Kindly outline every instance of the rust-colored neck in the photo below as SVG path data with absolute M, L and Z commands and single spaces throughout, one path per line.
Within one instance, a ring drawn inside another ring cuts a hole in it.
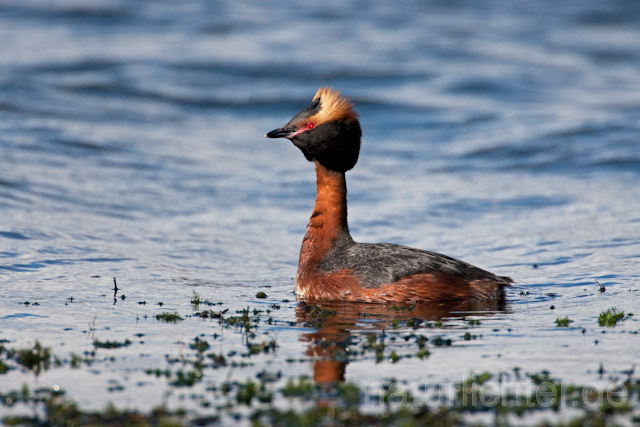
M 325 233 L 338 234 L 341 232 L 348 234 L 347 213 L 347 203 L 346 196 L 347 192 L 345 174 L 341 172 L 332 171 L 327 169 L 319 163 L 316 162 L 316 175 L 317 195 L 315 205 L 308 226 L 310 232 L 321 231 Z
M 298 280 L 303 272 L 309 273 L 315 271 L 318 264 L 329 250 L 339 243 L 352 240 L 348 228 L 347 219 L 346 182 L 344 173 L 329 170 L 316 161 L 316 173 L 317 195 L 314 209 L 308 224 L 308 229 L 304 238 L 301 250 L 298 271 Z

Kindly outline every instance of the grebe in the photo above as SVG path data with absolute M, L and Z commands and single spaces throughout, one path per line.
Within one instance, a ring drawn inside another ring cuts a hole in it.
M 285 125 L 266 134 L 267 138 L 287 138 L 302 151 L 307 160 L 315 162 L 317 193 L 315 204 L 302 244 L 295 284 L 295 293 L 300 298 L 314 300 L 338 300 L 372 302 L 404 302 L 470 300 L 500 300 L 504 298 L 504 288 L 512 282 L 511 278 L 499 276 L 459 260 L 437 253 L 388 243 L 376 244 L 358 243 L 353 240 L 348 230 L 345 172 L 353 168 L 358 159 L 362 134 L 357 115 L 350 100 L 331 88 L 324 87 L 318 90 L 309 106 L 297 114 Z

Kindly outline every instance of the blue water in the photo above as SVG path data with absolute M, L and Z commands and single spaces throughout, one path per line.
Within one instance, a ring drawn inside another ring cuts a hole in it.
M 0 336 L 11 347 L 25 347 L 37 339 L 63 354 L 92 348 L 86 326 L 95 322 L 100 338 L 146 333 L 145 347 L 122 350 L 124 361 L 98 368 L 100 373 L 57 369 L 38 376 L 15 370 L 1 378 L 0 390 L 18 389 L 23 383 L 60 384 L 85 407 L 103 407 L 107 400 L 147 408 L 158 403 L 167 383 L 146 381 L 145 393 L 136 393 L 137 366 L 163 365 L 164 353 L 180 351 L 170 345 L 199 333 L 194 324 L 171 327 L 139 319 L 159 312 L 158 301 L 186 313 L 192 293 L 236 307 L 267 303 L 254 298 L 260 289 L 284 307 L 274 316 L 281 321 L 296 321 L 293 284 L 299 248 L 315 195 L 313 168 L 288 141 L 264 140 L 264 133 L 283 124 L 308 103 L 319 86 L 332 85 L 354 100 L 364 133 L 360 162 L 348 176 L 350 228 L 357 241 L 400 243 L 446 253 L 515 279 L 519 285 L 509 292 L 510 308 L 483 321 L 484 340 L 471 346 L 454 346 L 434 352 L 428 362 L 378 366 L 371 360 L 352 360 L 345 379 L 357 382 L 418 374 L 434 381 L 454 381 L 470 371 L 509 369 L 515 366 L 549 370 L 572 381 L 589 381 L 601 362 L 614 373 L 632 366 L 640 349 L 637 320 L 631 319 L 604 337 L 596 324 L 598 313 L 612 306 L 636 313 L 640 295 L 640 4 L 635 1 L 486 1 L 322 2 L 228 1 L 0 1 Z M 304 356 L 306 327 L 265 329 L 279 338 L 279 354 L 264 357 L 264 365 L 294 375 L 310 372 L 308 364 L 283 365 L 284 358 Z M 107 392 L 105 383 L 126 373 L 132 378 L 123 392 Z M 569 316 L 585 334 L 554 329 L 555 318 Z M 116 277 L 127 299 L 112 301 L 112 277 Z M 251 376 L 260 366 L 234 373 L 235 377 Z M 151 355 L 143 362 L 134 357 L 142 351 Z

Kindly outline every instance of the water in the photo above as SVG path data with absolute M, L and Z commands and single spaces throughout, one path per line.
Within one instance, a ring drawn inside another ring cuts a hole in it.
M 392 377 L 417 383 L 457 381 L 469 372 L 546 369 L 569 382 L 593 381 L 600 364 L 614 377 L 637 363 L 639 325 L 633 317 L 604 334 L 597 324 L 598 313 L 611 307 L 636 313 L 639 299 L 640 229 L 640 5 L 633 1 L 507 2 L 404 2 L 394 4 L 194 1 L 185 2 L 73 1 L 0 1 L 0 285 L 0 337 L 8 348 L 23 348 L 38 340 L 61 357 L 93 350 L 93 339 L 136 339 L 126 350 L 98 350 L 99 364 L 79 370 L 65 366 L 35 375 L 16 368 L 2 376 L 0 392 L 17 389 L 24 383 L 45 388 L 57 384 L 84 408 L 103 408 L 107 401 L 144 410 L 181 394 L 164 381 L 145 374 L 144 369 L 166 367 L 165 354 L 180 355 L 194 336 L 216 332 L 216 324 L 189 320 L 176 325 L 159 324 L 152 316 L 166 309 L 191 314 L 191 292 L 234 309 L 280 304 L 273 326 L 262 325 L 260 331 L 278 339 L 278 352 L 260 356 L 250 368 L 209 372 L 204 385 L 253 376 L 262 369 L 285 372 L 284 379 L 312 373 L 312 359 L 305 355 L 314 329 L 304 326 L 292 291 L 299 247 L 315 196 L 313 168 L 288 141 L 264 140 L 264 133 L 283 124 L 308 103 L 319 86 L 332 85 L 354 100 L 365 135 L 360 161 L 348 176 L 350 228 L 356 240 L 405 244 L 446 253 L 515 279 L 507 310 L 484 313 L 476 342 L 463 342 L 465 313 L 446 312 L 442 333 L 455 341 L 451 347 L 436 348 L 426 362 L 415 358 L 381 365 L 366 357 L 353 357 L 346 368 L 345 379 L 362 385 Z M 369 322 L 339 324 L 354 340 L 362 339 L 361 330 L 386 328 L 380 313 Z M 226 352 L 243 346 L 234 334 L 215 345 Z M 556 317 L 573 319 L 570 329 L 555 328 Z M 112 299 L 113 276 L 122 290 Z M 350 308 L 338 307 L 339 318 L 349 317 Z M 268 294 L 266 301 L 254 298 L 260 289 Z

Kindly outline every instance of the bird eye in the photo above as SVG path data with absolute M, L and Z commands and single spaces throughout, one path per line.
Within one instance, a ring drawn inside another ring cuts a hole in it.
M 308 122 L 306 125 L 306 129 L 309 130 L 313 129 L 315 126 L 315 124 L 311 122 Z

